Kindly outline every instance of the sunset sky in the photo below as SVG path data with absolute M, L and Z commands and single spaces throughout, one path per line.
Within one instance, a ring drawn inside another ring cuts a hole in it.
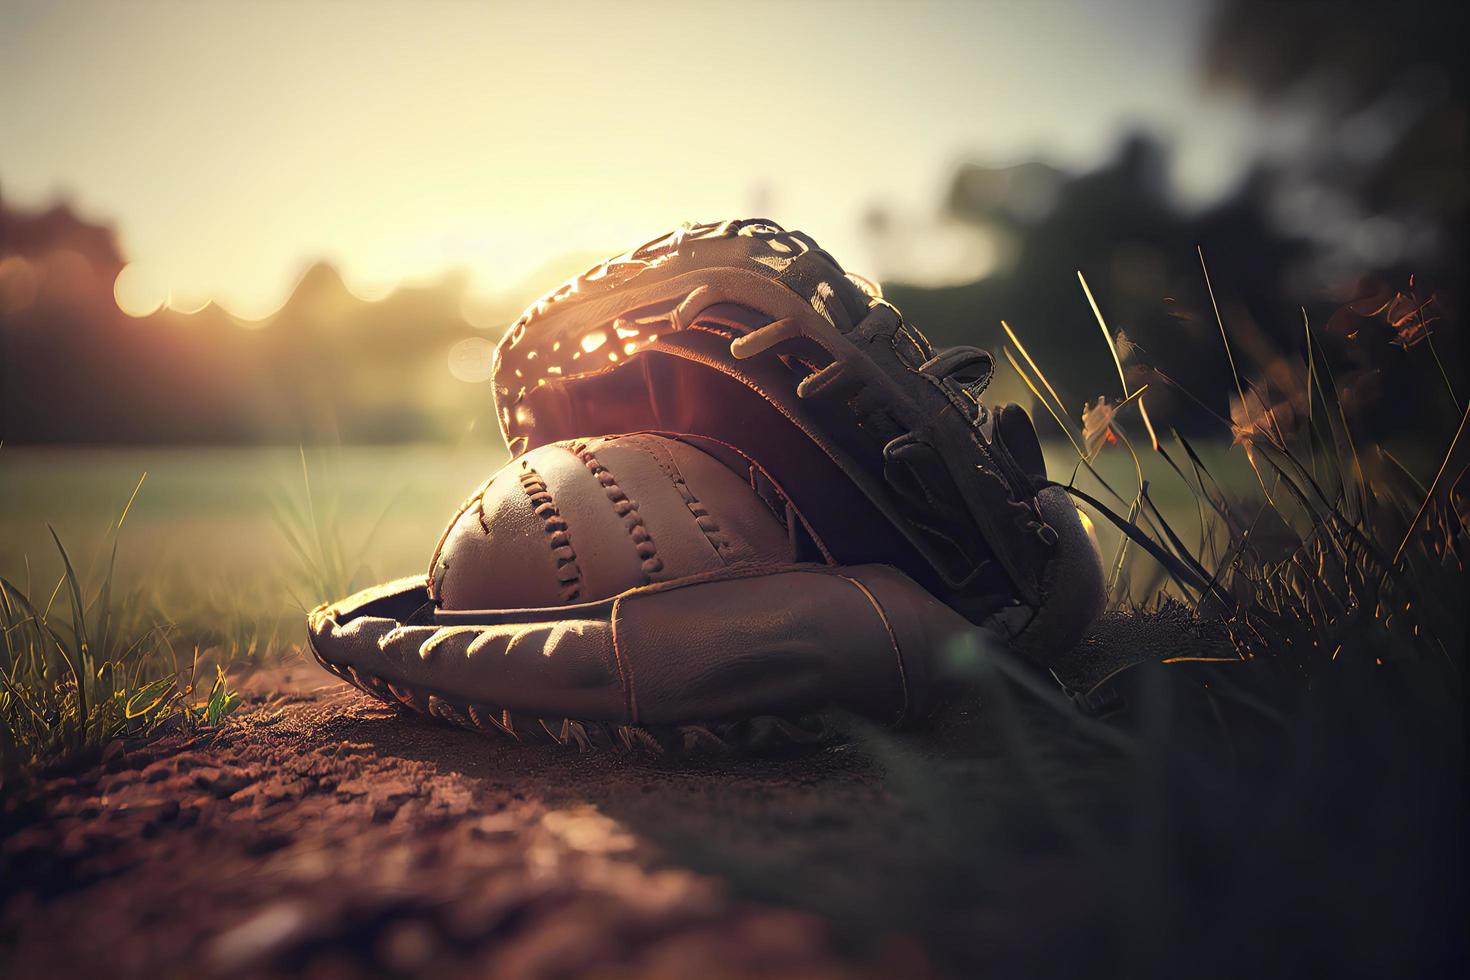
M 811 232 L 850 266 L 864 266 L 861 212 L 874 203 L 919 216 L 933 215 L 953 166 L 966 159 L 1005 164 L 1038 156 L 1075 168 L 1101 162 L 1128 123 L 1144 122 L 1174 140 L 1179 193 L 1198 202 L 1226 189 L 1269 130 L 1240 103 L 1202 91 L 1195 64 L 1208 4 L 1159 0 L 1124 3 L 825 4 L 821 3 L 508 5 L 484 3 L 4 3 L 0 11 L 0 191 L 14 208 L 70 200 L 85 217 L 116 223 L 135 288 L 186 310 L 212 298 L 243 318 L 266 315 L 281 303 L 305 264 L 323 257 L 338 264 L 349 286 L 366 296 L 458 266 L 470 269 L 475 289 L 488 295 L 549 286 L 569 272 L 557 258 L 619 250 L 682 222 L 758 212 Z

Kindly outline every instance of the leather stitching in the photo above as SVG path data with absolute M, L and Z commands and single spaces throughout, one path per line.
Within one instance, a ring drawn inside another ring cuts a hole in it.
M 773 487 L 775 491 L 801 522 L 826 562 L 830 565 L 837 565 L 836 561 L 821 538 L 801 511 L 769 473 L 747 454 L 732 444 L 710 436 L 701 435 L 697 438 L 723 447 L 748 461 L 752 474 L 752 489 L 756 489 L 754 482 L 754 473 L 758 472 Z M 678 439 L 698 448 L 698 442 L 683 439 L 679 433 L 656 430 L 646 430 L 652 434 Z
M 688 486 L 676 461 L 666 448 L 654 440 L 635 437 L 633 439 L 651 456 L 679 493 L 686 507 L 694 518 L 697 525 L 722 562 L 730 545 L 718 522 Z
M 622 599 L 614 601 L 610 615 L 610 631 L 613 656 L 623 685 L 625 705 L 630 723 L 635 725 L 639 722 L 632 669 L 623 657 L 618 642 L 618 614 Z
M 435 593 L 435 572 L 450 534 L 461 517 L 473 506 L 482 505 L 484 495 L 493 480 L 487 481 L 472 495 L 463 502 L 442 532 L 432 554 L 426 579 L 426 590 L 429 599 L 437 603 L 440 599 Z M 480 525 L 485 528 L 482 508 L 481 510 Z
M 535 469 L 527 467 L 519 475 L 522 488 L 526 493 L 536 514 L 541 518 L 554 557 L 557 563 L 557 575 L 560 588 L 560 598 L 563 603 L 571 603 L 581 600 L 582 575 L 569 534 L 568 524 L 560 513 L 544 480 Z
M 577 443 L 570 448 L 600 483 L 615 511 L 622 519 L 641 561 L 641 568 L 644 584 L 649 583 L 654 575 L 663 570 L 663 562 L 658 556 L 655 544 L 634 504 L 617 483 L 612 473 L 599 462 L 586 443 Z
M 685 330 L 706 332 L 719 336 L 727 340 L 732 340 L 741 335 L 737 331 L 722 324 L 715 324 L 707 322 L 691 323 Z

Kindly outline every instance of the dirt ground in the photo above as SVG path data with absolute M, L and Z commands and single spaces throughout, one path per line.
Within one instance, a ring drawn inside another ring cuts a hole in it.
M 1308 719 L 1303 736 L 1248 753 L 1249 713 L 1216 730 L 1215 702 L 1174 698 L 1175 717 L 1204 724 L 1203 751 L 1169 754 L 1191 728 L 1120 743 L 1131 713 L 1085 726 L 1065 699 L 981 687 L 924 728 L 891 736 L 846 719 L 846 737 L 768 755 L 709 751 L 665 755 L 497 741 L 387 706 L 302 661 L 241 679 L 244 704 L 215 732 L 112 745 L 100 761 L 0 791 L 0 978 L 222 976 L 767 977 L 1444 975 L 1463 895 L 1443 876 L 1462 834 L 1443 732 L 1404 742 L 1416 714 L 1343 714 L 1336 728 Z M 1075 689 L 1130 662 L 1218 652 L 1218 638 L 1163 615 L 1105 617 L 1064 673 Z M 1148 686 L 1181 669 L 1144 666 L 1131 696 L 1140 732 L 1163 723 L 1167 689 Z
M 101 766 L 48 779 L 6 798 L 0 838 L 0 973 L 8 977 L 415 974 L 436 976 L 926 976 L 941 968 L 894 911 L 936 858 L 886 785 L 880 765 L 851 742 L 774 757 L 657 758 L 495 742 L 386 707 L 310 665 L 259 674 L 246 683 L 246 704 L 216 733 L 113 746 Z M 1036 878 L 1016 883 L 1004 906 L 938 903 L 924 932 L 952 933 L 994 965 L 1017 961 L 1043 943 L 1069 890 L 1054 890 L 1044 866 Z

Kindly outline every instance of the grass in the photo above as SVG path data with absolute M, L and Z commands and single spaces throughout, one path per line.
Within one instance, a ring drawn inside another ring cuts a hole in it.
M 1261 492 L 1255 501 L 1230 492 L 1241 480 L 1222 481 L 1191 442 L 1175 430 L 1161 438 L 1147 415 L 1146 386 L 1130 391 L 1119 349 L 1083 276 L 1078 277 L 1117 368 L 1122 398 L 1113 406 L 1104 398 L 1084 415 L 1080 440 L 1056 391 L 1008 324 L 1005 329 L 1025 364 L 1006 349 L 1009 362 L 1066 435 L 1077 456 L 1071 488 L 1098 515 L 1123 531 L 1108 568 L 1114 608 L 1139 608 L 1138 591 L 1128 580 L 1143 577 L 1145 605 L 1173 594 L 1221 615 L 1240 659 L 1267 658 L 1308 672 L 1369 637 L 1386 640 L 1401 656 L 1430 654 L 1460 672 L 1464 617 L 1458 613 L 1466 581 L 1467 517 L 1456 508 L 1466 467 L 1465 431 L 1470 405 L 1452 415 L 1423 420 L 1422 431 L 1441 442 L 1433 475 L 1410 473 L 1386 445 L 1359 446 L 1318 339 L 1303 314 L 1303 363 L 1270 365 L 1257 380 L 1242 378 L 1201 256 L 1201 263 L 1220 331 L 1223 361 L 1237 394 L 1229 420 L 1216 415 L 1223 434 L 1231 435 Z M 1157 485 L 1145 477 L 1139 452 L 1152 453 L 1193 499 L 1199 516 L 1197 545 L 1190 547 L 1156 503 Z M 1135 481 L 1122 493 L 1094 465 L 1107 441 L 1118 444 L 1132 462 Z M 1130 344 L 1130 356 L 1153 384 L 1175 385 L 1170 376 Z M 1136 410 L 1151 448 L 1137 450 L 1123 423 L 1128 409 Z M 1452 405 L 1455 392 L 1437 356 L 1425 368 L 1425 384 L 1443 383 Z
M 0 682 L 0 755 L 7 777 L 31 766 L 91 758 L 112 739 L 216 724 L 235 700 L 225 672 L 291 657 L 301 643 L 305 610 L 328 596 L 341 596 L 379 579 L 423 568 L 432 541 L 466 490 L 504 459 L 504 449 L 409 447 L 312 451 L 290 448 L 176 450 L 155 448 L 72 450 L 0 448 Z
M 1069 944 L 1023 950 L 1014 975 L 1197 976 L 1434 976 L 1458 954 L 1464 883 L 1456 879 L 1463 829 L 1458 822 L 1463 761 L 1458 695 L 1434 670 L 1376 668 L 1371 645 L 1336 670 L 1288 694 L 1254 676 L 1222 682 L 1144 668 L 1134 678 L 1134 708 L 1126 717 L 1101 720 L 1082 715 L 1062 693 L 1002 656 L 986 657 L 971 679 L 980 708 L 960 747 L 869 730 L 861 743 L 886 774 L 889 791 L 932 842 L 932 864 L 911 868 L 913 894 L 884 908 L 900 921 L 855 923 L 856 931 L 903 927 L 917 933 L 957 976 L 994 968 L 984 947 L 959 940 L 935 914 L 931 888 L 947 887 L 957 908 L 1002 915 L 1017 905 L 1054 917 Z M 1058 864 L 1066 869 L 1050 909 L 1017 898 L 1036 891 L 1026 882 Z
M 165 729 L 193 730 L 218 725 L 240 702 L 217 661 L 211 672 L 197 645 L 183 664 L 173 643 L 174 626 L 149 603 L 145 590 L 124 587 L 116 576 L 117 540 L 127 514 L 127 506 L 113 527 L 106 569 L 95 583 L 84 580 L 55 530 L 50 531 L 63 570 L 53 587 L 44 593 L 0 577 L 0 775 L 8 780 L 27 766 L 85 755 L 120 737 L 146 735 Z M 140 478 L 128 503 L 129 507 L 145 480 Z
M 373 575 L 367 555 L 393 505 L 388 501 L 355 549 L 347 544 L 343 524 L 340 485 L 330 461 L 318 461 L 318 491 L 313 490 L 312 467 L 305 449 L 299 450 L 302 477 L 300 501 L 289 494 L 276 494 L 271 499 L 275 526 L 290 550 L 308 597 L 346 596 L 369 585 Z M 306 612 L 325 599 L 293 597 L 300 612 Z M 324 498 L 320 493 L 323 471 L 329 471 L 329 491 Z

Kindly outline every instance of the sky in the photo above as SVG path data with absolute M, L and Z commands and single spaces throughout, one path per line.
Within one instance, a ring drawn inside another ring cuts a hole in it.
M 933 216 L 955 166 L 968 159 L 1000 165 L 1039 157 L 1066 167 L 1096 166 L 1112 152 L 1125 126 L 1144 123 L 1173 142 L 1179 197 L 1198 204 L 1229 189 L 1263 129 L 1245 105 L 1202 89 L 1196 63 L 1208 0 L 1125 0 L 1117 2 L 594 4 L 210 2 L 46 3 L 0 0 L 0 192 L 13 208 L 68 201 L 86 218 L 114 223 L 127 257 L 127 297 L 190 310 L 211 299 L 245 319 L 278 309 L 304 268 L 322 258 L 338 265 L 348 286 L 366 298 L 461 267 L 484 297 L 549 287 L 578 270 L 566 262 L 633 247 L 682 222 L 759 214 L 809 232 L 852 269 L 868 257 L 860 217 L 871 206 Z

